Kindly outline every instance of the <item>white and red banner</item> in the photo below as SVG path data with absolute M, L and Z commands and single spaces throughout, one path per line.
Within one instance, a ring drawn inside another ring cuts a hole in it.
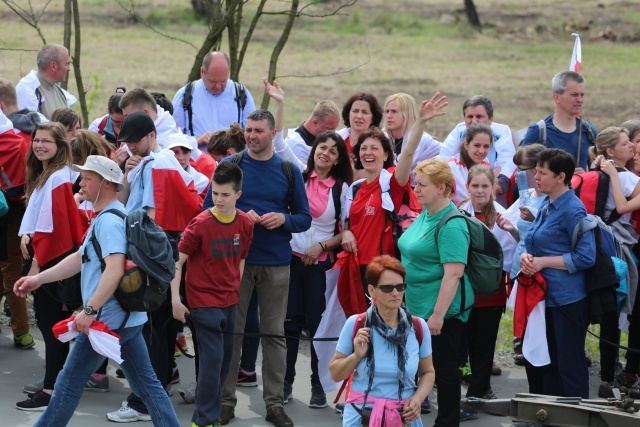
M 575 37 L 575 41 L 572 55 L 570 63 L 569 70 L 577 73 L 581 73 L 582 60 L 581 49 L 581 42 L 580 37 L 578 33 L 571 33 Z
M 121 357 L 120 337 L 110 329 L 107 325 L 102 322 L 93 320 L 89 330 L 88 337 L 93 349 L 98 353 L 115 361 L 116 363 L 120 364 L 124 361 Z M 75 316 L 70 317 L 55 324 L 52 328 L 55 337 L 62 342 L 67 342 L 76 337 L 81 333 L 73 328 Z

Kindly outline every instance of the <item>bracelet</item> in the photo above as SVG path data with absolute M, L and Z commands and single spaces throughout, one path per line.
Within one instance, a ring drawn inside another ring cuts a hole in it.
M 324 250 L 322 251 L 327 251 L 327 245 L 320 241 L 320 242 L 317 243 L 321 246 L 321 248 Z

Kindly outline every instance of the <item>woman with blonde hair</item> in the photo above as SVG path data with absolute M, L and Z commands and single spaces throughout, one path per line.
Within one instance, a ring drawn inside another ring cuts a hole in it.
M 469 316 L 469 311 L 463 311 L 463 307 L 469 307 L 473 302 L 474 295 L 472 286 L 465 272 L 470 238 L 468 229 L 464 220 L 450 220 L 440 229 L 436 241 L 436 230 L 442 218 L 456 208 L 450 198 L 455 181 L 454 173 L 445 161 L 438 159 L 429 159 L 419 163 L 415 169 L 415 193 L 424 210 L 398 240 L 403 264 L 407 271 L 407 289 L 405 297 L 408 309 L 414 314 L 426 320 L 432 336 L 433 362 L 436 373 L 436 385 L 438 389 L 438 415 L 435 421 L 435 426 L 454 426 L 460 423 L 460 388 L 457 352 L 464 326 Z
M 20 227 L 21 249 L 25 259 L 33 259 L 28 275 L 34 275 L 41 271 L 51 268 L 81 245 L 83 234 L 80 216 L 72 192 L 72 185 L 78 174 L 71 170 L 71 150 L 64 127 L 58 122 L 39 123 L 32 134 L 32 142 L 28 150 L 26 160 L 26 186 L 27 208 Z M 17 404 L 17 409 L 32 411 L 40 411 L 45 409 L 50 399 L 57 376 L 64 364 L 69 348 L 68 343 L 62 343 L 53 336 L 52 327 L 58 322 L 69 317 L 73 313 L 65 305 L 58 295 L 59 283 L 49 283 L 41 286 L 34 294 L 34 306 L 38 326 L 45 342 L 45 375 L 42 385 L 27 386 L 28 390 L 36 393 L 30 398 Z M 34 255 L 30 254 L 31 247 Z

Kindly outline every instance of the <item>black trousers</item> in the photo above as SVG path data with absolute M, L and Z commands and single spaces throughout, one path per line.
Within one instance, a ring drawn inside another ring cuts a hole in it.
M 483 307 L 475 307 L 471 309 L 468 321 L 465 326 L 469 349 L 469 358 L 472 375 L 472 380 L 465 396 L 483 398 L 491 389 L 490 378 L 499 326 L 501 317 L 505 306 Z
M 460 404 L 461 392 L 459 376 L 457 352 L 464 326 L 463 322 L 459 319 L 455 318 L 445 319 L 440 335 L 432 336 L 432 354 L 436 377 L 435 382 L 437 386 L 438 415 L 435 420 L 434 426 L 439 427 L 446 427 L 459 426 L 460 420 Z

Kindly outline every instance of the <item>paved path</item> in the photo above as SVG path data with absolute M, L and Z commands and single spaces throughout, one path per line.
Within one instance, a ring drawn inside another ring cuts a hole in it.
M 26 398 L 26 394 L 22 393 L 23 385 L 33 382 L 42 376 L 44 371 L 44 344 L 36 327 L 32 330 L 37 341 L 36 348 L 29 350 L 19 350 L 13 347 L 11 329 L 3 325 L 0 339 L 0 426 L 31 426 L 41 413 L 15 410 L 15 403 Z M 310 361 L 307 343 L 303 344 L 297 366 L 298 374 L 293 393 L 294 399 L 284 407 L 296 426 L 311 427 L 337 426 L 341 424 L 341 418 L 331 407 L 322 409 L 311 409 L 307 407 L 310 396 L 309 376 L 310 372 Z M 117 410 L 130 391 L 126 381 L 115 378 L 115 366 L 112 361 L 108 371 L 110 382 L 110 391 L 106 393 L 85 392 L 81 401 L 69 425 L 73 427 L 90 427 L 108 426 L 113 427 L 117 424 L 108 421 L 104 415 L 108 412 Z M 262 399 L 261 386 L 250 388 L 238 388 L 238 405 L 236 409 L 236 418 L 228 425 L 232 427 L 259 426 L 273 426 L 264 419 L 266 411 Z M 186 404 L 175 390 L 187 387 L 194 379 L 194 365 L 192 360 L 182 356 L 177 359 L 181 377 L 181 383 L 173 385 L 174 393 L 172 400 L 182 426 L 191 426 L 190 420 L 194 406 Z M 512 365 L 503 367 L 503 375 L 492 378 L 493 391 L 501 398 L 513 397 L 516 392 L 526 391 L 527 387 L 524 368 Z M 466 427 L 512 426 L 509 418 L 481 414 L 479 419 L 462 423 Z M 422 416 L 424 426 L 432 426 L 438 404 L 434 401 L 434 412 Z M 591 376 L 591 394 L 596 397 L 598 378 Z M 335 393 L 331 393 L 328 397 L 332 403 Z M 431 399 L 436 401 L 436 392 L 432 392 Z M 132 425 L 152 425 L 140 422 Z

